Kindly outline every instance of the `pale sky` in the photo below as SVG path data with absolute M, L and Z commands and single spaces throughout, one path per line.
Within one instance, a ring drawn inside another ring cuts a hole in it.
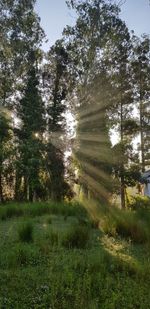
M 72 25 L 75 23 L 75 14 L 67 8 L 67 5 L 65 4 L 65 0 L 37 0 L 36 9 L 37 13 L 41 18 L 41 24 L 46 34 L 49 41 L 48 43 L 43 45 L 44 50 L 48 50 L 51 45 L 55 43 L 55 41 L 61 37 L 62 30 L 67 24 Z M 122 10 L 121 17 L 126 23 L 130 30 L 134 30 L 136 35 L 141 35 L 142 33 L 146 33 L 150 35 L 150 0 L 121 0 L 126 3 L 122 6 Z

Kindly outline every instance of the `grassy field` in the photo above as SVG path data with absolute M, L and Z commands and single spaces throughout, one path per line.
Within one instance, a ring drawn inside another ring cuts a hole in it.
M 82 308 L 93 309 L 150 309 L 150 246 L 150 217 L 149 212 L 122 212 L 92 205 L 86 205 L 88 212 L 81 206 L 78 203 L 72 204 L 37 203 L 39 204 L 9 204 L 0 207 L 0 308 L 27 309 L 33 308 L 58 309 L 78 309 Z

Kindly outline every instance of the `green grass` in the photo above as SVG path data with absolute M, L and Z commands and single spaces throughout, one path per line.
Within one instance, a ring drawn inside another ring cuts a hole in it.
M 67 232 L 64 236 L 62 242 L 63 246 L 66 248 L 71 249 L 75 248 L 82 249 L 86 248 L 88 246 L 89 238 L 89 228 L 84 225 L 79 224 L 75 224 L 77 225 L 72 226 Z
M 31 221 L 27 221 L 21 224 L 20 225 L 18 229 L 18 232 L 19 240 L 23 242 L 32 242 L 33 240 L 33 223 L 32 225 Z
M 42 216 L 40 215 L 49 214 L 62 215 L 66 217 L 73 216 L 82 216 L 84 217 L 86 213 L 85 209 L 80 204 L 76 202 L 68 203 L 62 203 L 46 202 L 44 203 L 36 202 L 31 204 L 29 203 L 23 203 L 25 204 L 15 203 L 5 204 L 2 206 L 0 206 L 0 220 L 4 221 L 11 218 L 16 217 L 24 216 L 31 217 Z
M 98 209 L 91 203 L 91 218 L 79 204 L 62 204 L 59 209 L 58 204 L 43 203 L 18 205 L 12 204 L 0 207 L 0 214 L 4 208 L 21 209 L 22 213 L 18 216 L 17 212 L 10 211 L 11 215 L 5 217 L 0 223 L 0 308 L 20 308 L 25 309 L 29 308 L 76 309 L 81 309 L 85 308 L 90 309 L 133 309 L 137 308 L 142 309 L 150 309 L 150 297 L 149 289 L 150 277 L 150 250 L 149 237 L 145 242 L 133 241 L 131 238 L 131 230 L 129 236 L 123 223 L 121 224 L 120 231 L 116 230 L 121 219 L 128 221 L 128 226 L 133 225 L 137 219 L 143 228 L 147 228 L 149 220 L 147 216 L 136 212 L 130 212 L 131 220 L 129 225 L 129 212 L 125 213 L 115 209 L 110 209 L 98 206 Z M 29 235 L 30 225 L 31 228 L 32 241 L 25 241 L 20 238 L 18 232 L 22 227 L 23 235 Z M 38 210 L 35 209 L 37 205 Z

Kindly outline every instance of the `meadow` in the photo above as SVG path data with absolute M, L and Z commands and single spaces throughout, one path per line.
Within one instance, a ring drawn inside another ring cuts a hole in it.
M 48 309 L 80 309 L 84 308 L 91 309 L 150 309 L 150 295 L 149 291 L 150 279 L 150 214 L 149 209 L 121 211 L 115 208 L 106 207 L 89 202 L 83 206 L 76 202 L 68 203 L 56 203 L 45 203 L 21 204 L 10 203 L 0 207 L 0 308 L 15 309 L 35 308 Z

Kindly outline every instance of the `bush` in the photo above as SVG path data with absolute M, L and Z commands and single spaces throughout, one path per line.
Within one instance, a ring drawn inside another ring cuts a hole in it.
M 19 226 L 18 230 L 19 240 L 23 242 L 29 242 L 33 241 L 33 226 L 31 222 L 24 222 L 23 224 Z
M 79 225 L 75 225 L 67 232 L 63 239 L 63 246 L 70 249 L 75 248 L 79 248 L 83 249 L 83 248 L 87 247 L 89 240 L 89 231 L 88 227 Z
M 137 211 L 141 209 L 143 209 L 150 210 L 150 198 L 145 196 L 136 196 L 138 197 L 133 197 L 131 203 L 130 202 L 129 208 L 131 208 L 133 210 L 137 210 Z

